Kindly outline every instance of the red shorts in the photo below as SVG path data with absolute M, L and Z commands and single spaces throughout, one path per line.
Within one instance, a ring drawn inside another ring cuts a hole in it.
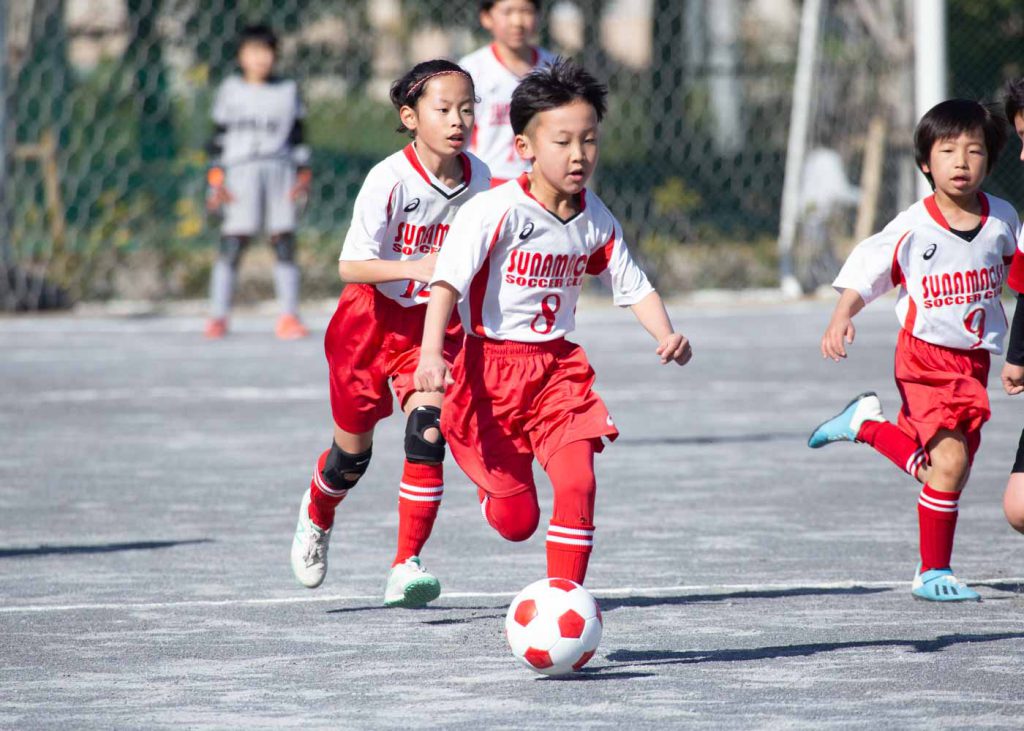
M 595 451 L 601 451 L 600 437 L 617 438 L 618 432 L 602 400 L 591 388 L 596 377 L 581 346 L 562 339 L 538 344 L 509 341 L 496 341 L 469 336 L 451 371 L 455 382 L 447 391 L 442 411 L 441 428 L 456 461 L 475 484 L 494 497 L 507 497 L 533 488 L 532 463 L 535 455 L 544 468 L 552 455 L 565 445 L 581 440 L 596 440 Z
M 325 351 L 329 367 L 331 409 L 335 424 L 343 430 L 353 433 L 367 432 L 393 412 L 392 396 L 388 389 L 388 380 L 401 407 L 415 390 L 413 377 L 419 358 L 426 304 L 405 308 L 383 295 L 373 285 L 351 284 L 345 287 L 325 335 Z M 455 316 L 449 327 L 444 349 L 446 361 L 452 363 L 462 344 L 462 328 Z
M 903 402 L 898 419 L 898 427 L 925 447 L 940 429 L 958 429 L 966 436 L 971 462 L 980 444 L 980 428 L 991 416 L 987 385 L 991 354 L 985 350 L 961 350 L 935 345 L 915 337 L 902 328 L 897 343 L 895 363 L 895 377 Z

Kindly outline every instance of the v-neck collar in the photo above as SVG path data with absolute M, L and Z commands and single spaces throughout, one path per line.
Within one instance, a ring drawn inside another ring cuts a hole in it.
M 929 215 L 940 227 L 953 234 L 953 229 L 943 215 L 935 199 L 935 193 L 924 199 L 924 205 Z M 988 217 L 990 208 L 987 196 L 979 190 L 977 194 L 980 207 L 980 222 L 977 228 L 979 232 L 986 224 Z
M 579 210 L 572 216 L 566 219 L 562 218 L 555 213 L 544 206 L 530 191 L 530 181 L 527 173 L 523 172 L 516 181 L 525 195 L 536 203 L 540 207 L 564 226 L 570 223 L 578 217 L 584 212 L 586 205 L 586 189 L 584 188 L 579 194 Z
M 424 180 L 428 184 L 449 200 L 463 192 L 470 185 L 472 170 L 471 163 L 465 153 L 460 153 L 459 157 L 463 173 L 463 182 L 454 188 L 447 187 L 423 165 L 413 143 L 409 143 L 403 151 L 409 163 Z

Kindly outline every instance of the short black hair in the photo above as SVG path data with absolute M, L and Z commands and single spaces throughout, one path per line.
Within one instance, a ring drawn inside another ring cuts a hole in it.
M 270 48 L 276 55 L 278 47 L 278 39 L 272 28 L 268 25 L 262 24 L 251 24 L 244 27 L 239 35 L 238 44 L 239 49 L 247 43 L 257 43 Z
M 923 165 L 930 165 L 930 154 L 935 143 L 941 140 L 950 139 L 980 129 L 983 135 L 987 152 L 987 174 L 993 168 L 1007 140 L 1006 122 L 985 103 L 967 99 L 951 99 L 939 103 L 932 108 L 922 117 L 915 130 L 914 141 L 916 161 L 919 169 L 923 172 Z M 934 189 L 934 181 L 931 173 L 924 173 L 930 184 Z
M 480 0 L 479 5 L 479 12 L 488 12 L 501 0 Z M 534 6 L 539 12 L 541 3 L 540 0 L 529 0 Z
M 1012 79 L 1007 82 L 1004 88 L 1004 110 L 1007 121 L 1014 126 L 1017 115 L 1024 112 L 1024 76 L 1016 79 Z
M 607 88 L 581 66 L 570 60 L 559 57 L 554 63 L 536 70 L 525 76 L 513 92 L 510 109 L 510 123 L 515 134 L 522 134 L 532 119 L 541 112 L 567 105 L 577 100 L 583 100 L 593 107 L 600 123 L 606 110 Z
M 443 59 L 434 59 L 417 64 L 405 74 L 393 82 L 390 88 L 390 98 L 396 110 L 400 110 L 404 106 L 415 108 L 418 101 L 425 91 L 426 83 L 430 77 L 453 73 L 462 75 L 469 80 L 475 100 L 475 86 L 469 73 L 456 63 Z M 402 123 L 395 130 L 402 133 L 411 132 Z

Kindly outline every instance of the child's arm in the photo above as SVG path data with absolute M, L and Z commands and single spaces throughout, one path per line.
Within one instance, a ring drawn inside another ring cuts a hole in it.
M 428 283 L 432 277 L 437 258 L 436 254 L 432 253 L 419 259 L 395 261 L 377 259 L 357 260 L 339 260 L 338 270 L 340 278 L 347 283 L 375 284 L 394 281 L 411 280 Z
M 851 319 L 865 307 L 865 301 L 856 289 L 848 288 L 843 290 L 821 342 L 821 351 L 824 358 L 830 358 L 837 362 L 842 358 L 847 358 L 844 339 L 846 344 L 853 344 L 855 336 L 855 329 Z
M 459 297 L 459 293 L 449 283 L 441 281 L 432 284 L 424 324 L 424 329 L 419 362 L 414 375 L 414 383 L 417 390 L 423 392 L 443 392 L 446 386 L 453 382 L 443 355 L 443 346 L 448 322 Z
M 1006 361 L 1001 373 L 1001 379 L 1004 389 L 1008 395 L 1017 395 L 1024 392 L 1024 294 L 1017 294 L 1016 306 L 1009 334 L 1009 340 L 1006 352 Z
M 692 357 L 692 350 L 688 339 L 680 333 L 675 332 L 661 297 L 656 291 L 652 291 L 630 307 L 640 323 L 655 339 L 658 343 L 656 353 L 664 364 L 674 361 L 681 366 L 689 362 Z

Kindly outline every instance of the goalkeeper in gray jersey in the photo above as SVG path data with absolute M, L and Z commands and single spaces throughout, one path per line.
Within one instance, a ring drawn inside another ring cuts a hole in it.
M 264 230 L 269 236 L 276 255 L 274 282 L 281 310 L 275 332 L 281 339 L 295 339 L 309 334 L 297 317 L 300 273 L 295 261 L 296 202 L 304 198 L 310 185 L 309 150 L 303 142 L 303 109 L 296 81 L 271 76 L 277 52 L 277 38 L 266 25 L 245 27 L 239 39 L 238 62 L 242 73 L 225 78 L 217 91 L 212 112 L 215 130 L 208 149 L 210 156 L 208 208 L 212 211 L 223 209 L 220 249 L 211 278 L 211 316 L 206 329 L 207 338 L 221 338 L 227 333 L 227 323 L 240 259 L 251 238 Z

